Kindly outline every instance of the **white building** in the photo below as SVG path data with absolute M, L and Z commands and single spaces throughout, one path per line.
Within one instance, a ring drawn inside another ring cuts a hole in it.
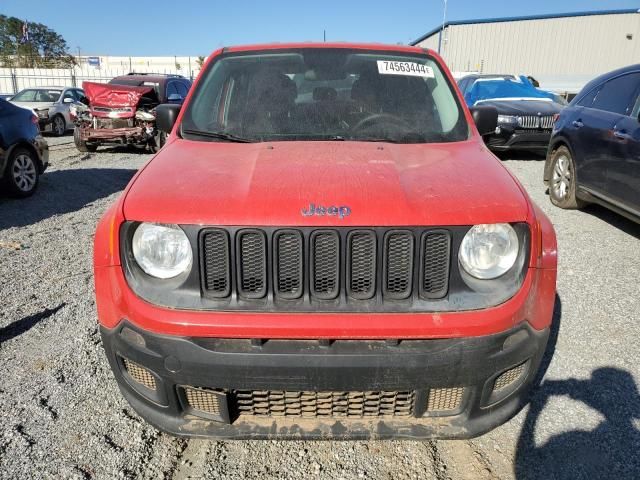
M 449 21 L 415 40 L 412 44 L 439 51 L 452 71 L 530 75 L 538 79 L 543 87 L 560 92 L 576 92 L 588 81 L 601 74 L 620 67 L 640 62 L 640 9 L 629 9 L 561 14 L 462 21 Z

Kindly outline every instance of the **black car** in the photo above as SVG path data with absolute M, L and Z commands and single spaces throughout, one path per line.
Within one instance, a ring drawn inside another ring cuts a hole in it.
M 564 108 L 563 100 L 555 94 L 536 88 L 527 77 L 508 75 L 472 75 L 459 79 L 458 84 L 469 107 L 473 107 L 482 105 L 495 107 L 498 111 L 498 126 L 494 132 L 485 136 L 486 145 L 494 151 L 525 150 L 546 153 L 555 116 Z
M 26 197 L 33 194 L 38 184 L 39 178 L 48 165 L 48 146 L 46 141 L 42 136 L 38 125 L 39 119 L 31 110 L 16 106 L 0 98 L 0 183 L 2 190 L 6 190 L 10 195 L 18 197 Z
M 140 86 L 148 86 L 153 87 L 158 98 L 159 103 L 182 103 L 186 97 L 191 85 L 191 81 L 181 75 L 169 74 L 141 73 L 132 72 L 128 74 L 111 79 L 108 83 L 117 85 Z
M 613 71 L 588 83 L 560 115 L 555 125 L 547 156 L 544 174 L 544 182 L 549 185 L 549 195 L 553 204 L 562 208 L 578 208 L 588 203 L 598 203 L 640 223 L 640 64 Z

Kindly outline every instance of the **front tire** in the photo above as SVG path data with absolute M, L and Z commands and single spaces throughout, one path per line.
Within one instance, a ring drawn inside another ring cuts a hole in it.
M 66 121 L 62 115 L 54 115 L 52 122 L 52 131 L 54 135 L 58 137 L 63 136 L 66 132 Z
M 74 129 L 74 142 L 76 147 L 79 151 L 84 153 L 89 152 L 94 152 L 97 150 L 98 144 L 93 143 L 89 143 L 83 140 L 81 134 L 80 128 L 76 126 Z
M 163 147 L 166 142 L 166 133 L 161 131 L 158 131 L 154 138 L 153 144 L 150 144 L 150 149 L 152 153 L 156 153 Z
M 585 203 L 576 197 L 577 183 L 575 164 L 571 153 L 567 147 L 562 146 L 552 153 L 551 162 L 551 174 L 549 182 L 549 194 L 551 202 L 556 206 L 565 209 L 575 209 L 583 207 Z
M 35 191 L 39 182 L 39 176 L 38 161 L 35 153 L 25 148 L 19 147 L 14 150 L 7 164 L 4 174 L 3 181 L 10 195 L 15 197 L 22 198 L 31 196 Z

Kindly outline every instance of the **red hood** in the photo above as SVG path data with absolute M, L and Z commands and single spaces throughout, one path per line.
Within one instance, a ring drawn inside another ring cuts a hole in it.
M 97 83 L 87 82 L 83 82 L 83 89 L 90 103 L 91 107 L 136 107 L 141 97 L 145 94 L 152 91 L 154 87 L 146 86 L 131 86 Z
M 244 144 L 215 142 L 199 142 L 177 139 L 163 148 L 134 180 L 124 201 L 124 216 L 131 220 L 192 224 L 229 225 L 321 226 L 332 225 L 357 226 L 461 225 L 526 220 L 529 204 L 519 186 L 503 165 L 475 140 L 455 144 L 411 145 L 345 142 L 283 142 Z M 349 206 L 351 215 L 341 220 L 335 216 L 302 216 L 301 211 L 311 204 L 326 206 Z

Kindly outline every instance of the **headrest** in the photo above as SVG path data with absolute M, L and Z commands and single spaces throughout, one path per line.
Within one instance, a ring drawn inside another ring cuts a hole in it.
M 269 69 L 258 72 L 252 79 L 255 98 L 267 102 L 278 102 L 293 103 L 297 96 L 297 87 L 294 81 L 284 74 L 274 70 Z
M 313 91 L 313 100 L 322 102 L 327 101 L 335 101 L 337 98 L 337 89 L 330 87 L 316 87 Z

